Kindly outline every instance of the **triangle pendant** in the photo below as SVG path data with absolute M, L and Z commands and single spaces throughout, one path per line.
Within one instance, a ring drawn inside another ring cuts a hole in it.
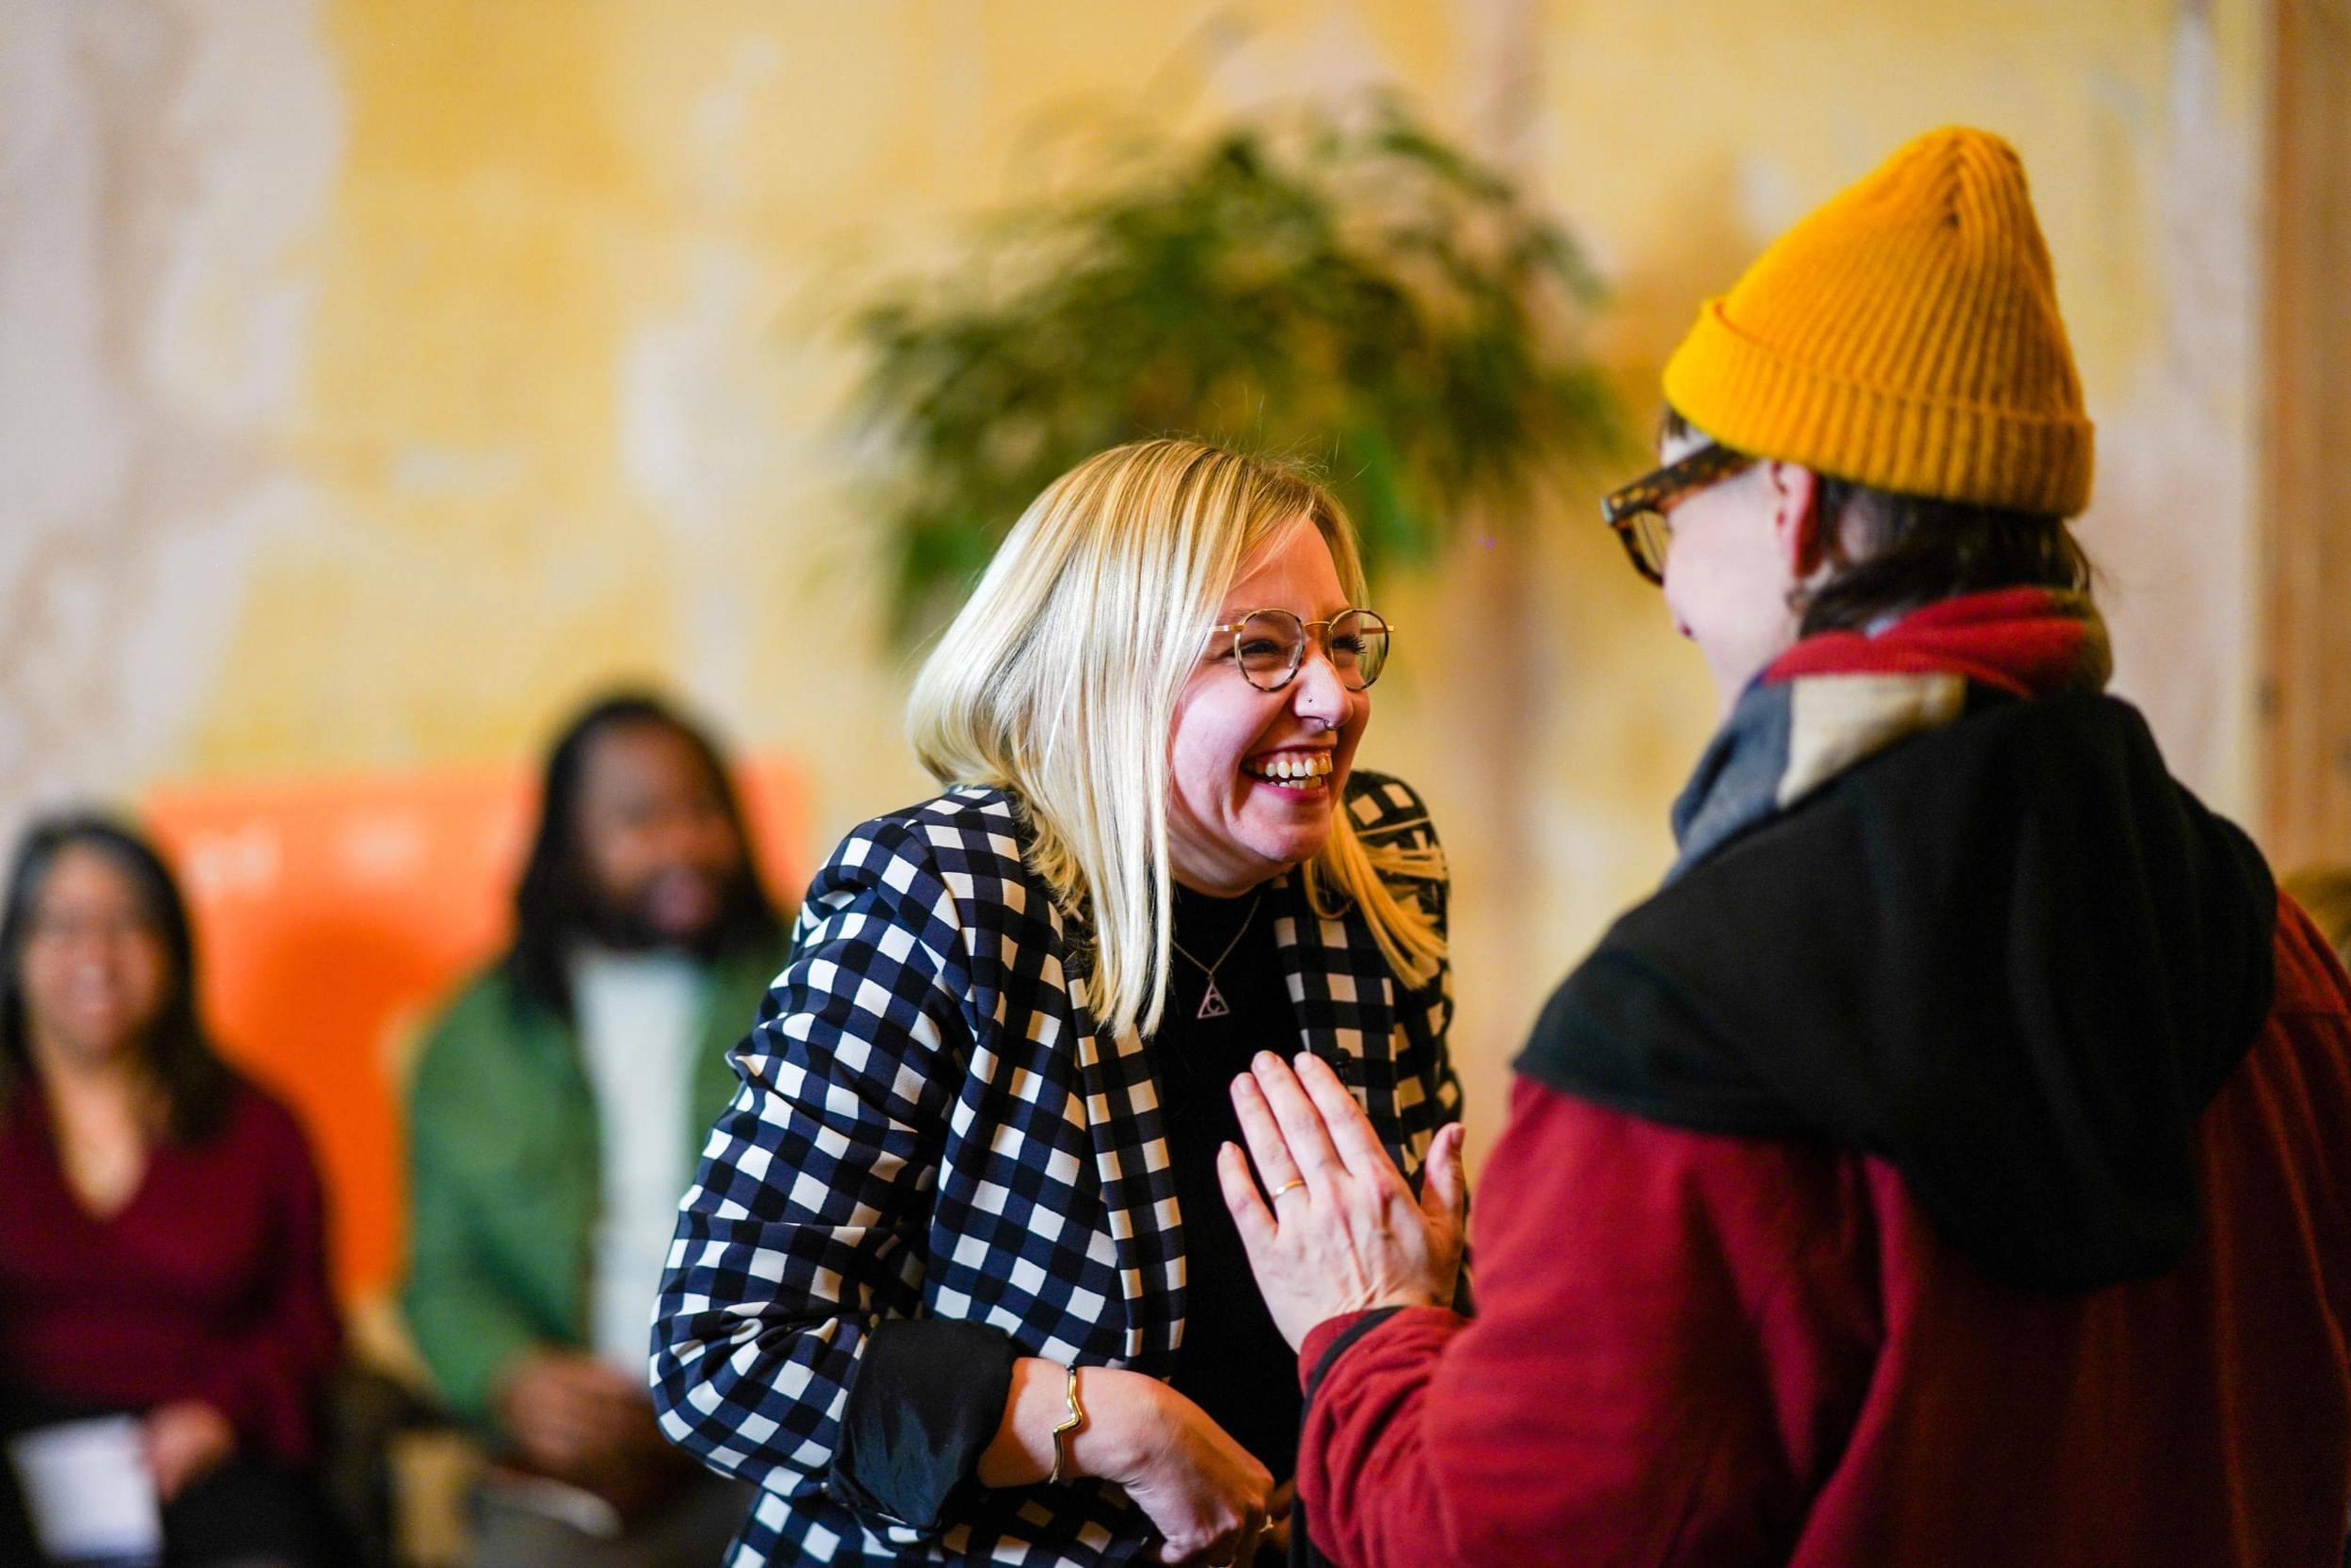
M 1217 986 L 1214 977 L 1210 975 L 1207 978 L 1206 993 L 1195 1019 L 1201 1019 L 1228 1016 L 1231 1010 Z

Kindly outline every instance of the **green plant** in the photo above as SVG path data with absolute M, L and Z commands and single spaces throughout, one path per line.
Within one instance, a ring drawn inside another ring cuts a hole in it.
M 1597 371 L 1574 348 L 1576 330 L 1599 292 L 1564 230 L 1527 204 L 1509 181 L 1440 140 L 1385 100 L 1348 122 L 1327 115 L 1229 130 L 1201 145 L 1146 152 L 1115 181 L 989 222 L 938 277 L 894 287 L 856 316 L 853 332 L 872 355 L 859 408 L 891 436 L 902 460 L 888 517 L 896 630 L 907 635 L 959 602 L 1015 517 L 1051 479 L 1093 451 L 1146 434 L 1184 434 L 1315 461 L 1356 517 L 1372 570 L 1429 559 L 1470 514 L 1510 528 L 1547 474 L 1614 434 L 1613 406 Z

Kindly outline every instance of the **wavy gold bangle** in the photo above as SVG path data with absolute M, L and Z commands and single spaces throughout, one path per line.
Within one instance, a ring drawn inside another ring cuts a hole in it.
M 1065 1434 L 1072 1433 L 1081 1428 L 1087 1418 L 1079 1396 L 1078 1380 L 1080 1369 L 1073 1363 L 1066 1368 L 1065 1396 L 1068 1410 L 1066 1417 L 1052 1429 L 1053 1462 L 1047 1484 L 1059 1485 L 1062 1479 L 1065 1458 L 1062 1439 Z

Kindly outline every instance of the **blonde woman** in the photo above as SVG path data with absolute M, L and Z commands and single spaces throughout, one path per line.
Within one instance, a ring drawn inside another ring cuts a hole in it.
M 665 1431 L 717 1469 L 763 1484 L 734 1562 L 1112 1563 L 1135 1560 L 1241 1564 L 1281 1531 L 1300 1412 L 1295 1361 L 1253 1288 L 1217 1177 L 1238 1134 L 1225 1086 L 1259 1051 L 1311 1051 L 1349 1084 L 1398 1167 L 1426 1184 L 1432 1214 L 1458 1211 L 1458 1089 L 1448 1063 L 1444 863 L 1422 805 L 1405 785 L 1352 769 L 1391 636 L 1369 610 L 1350 528 L 1330 496 L 1286 468 L 1192 442 L 1162 439 L 1102 453 L 1052 485 L 1025 514 L 916 681 L 909 718 L 917 752 L 946 792 L 853 830 L 810 886 L 792 956 L 736 1061 L 744 1084 L 716 1129 L 682 1217 L 655 1322 L 654 1392 Z

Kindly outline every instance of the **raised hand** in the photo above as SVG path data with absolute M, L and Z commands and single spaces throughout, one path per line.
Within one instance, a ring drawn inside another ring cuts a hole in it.
M 1397 1171 L 1365 1116 L 1326 1063 L 1302 1053 L 1294 1069 L 1265 1052 L 1232 1084 L 1232 1099 L 1249 1152 L 1228 1144 L 1218 1154 L 1222 1190 L 1275 1324 L 1295 1349 L 1319 1322 L 1344 1313 L 1385 1306 L 1447 1304 L 1453 1299 L 1463 1248 L 1465 1188 L 1459 1124 L 1445 1127 L 1431 1145 L 1418 1198 Z M 1262 1197 L 1249 1172 L 1252 1159 L 1271 1197 Z

